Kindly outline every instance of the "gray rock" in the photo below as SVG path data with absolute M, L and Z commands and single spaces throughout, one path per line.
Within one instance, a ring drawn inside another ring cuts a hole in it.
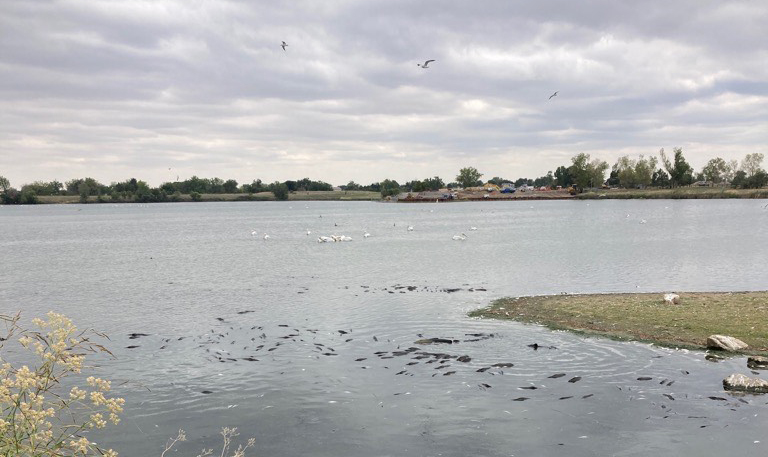
M 768 357 L 754 356 L 750 356 L 747 361 L 748 368 L 753 369 L 768 369 Z
M 679 295 L 672 293 L 668 293 L 664 295 L 664 302 L 671 305 L 675 304 L 679 304 L 680 300 L 680 299 Z
M 723 386 L 726 390 L 741 391 L 753 393 L 768 393 L 768 381 L 758 378 L 751 378 L 741 374 L 733 374 L 723 380 Z
M 707 340 L 707 347 L 711 349 L 719 349 L 727 351 L 737 351 L 745 349 L 749 346 L 742 341 L 732 337 L 721 335 L 710 335 Z

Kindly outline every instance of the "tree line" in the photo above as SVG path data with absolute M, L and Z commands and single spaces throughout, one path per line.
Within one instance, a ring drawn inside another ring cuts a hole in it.
M 581 192 L 586 189 L 607 186 L 635 189 L 648 187 L 672 188 L 694 184 L 730 186 L 737 188 L 760 188 L 768 185 L 768 173 L 761 167 L 765 156 L 761 153 L 747 154 L 741 162 L 734 159 L 727 162 L 719 157 L 710 159 L 700 172 L 695 172 L 686 160 L 681 148 L 674 148 L 669 156 L 662 147 L 658 157 L 640 155 L 635 158 L 628 156 L 619 157 L 612 167 L 606 162 L 582 152 L 571 158 L 570 165 L 562 165 L 540 177 L 532 179 L 528 178 L 507 179 L 497 176 L 485 181 L 500 186 L 508 182 L 516 186 L 529 185 L 537 187 L 572 187 Z M 154 189 L 145 182 L 134 178 L 105 185 L 90 177 L 73 179 L 64 183 L 54 180 L 49 182 L 37 181 L 22 186 L 18 190 L 12 187 L 8 179 L 0 175 L 0 202 L 4 204 L 33 204 L 38 202 L 38 196 L 68 195 L 79 196 L 82 203 L 95 195 L 100 202 L 157 202 L 180 201 L 182 195 L 189 195 L 192 200 L 199 201 L 202 194 L 239 194 L 250 195 L 270 191 L 277 200 L 287 200 L 290 193 L 305 191 L 333 191 L 333 185 L 307 178 L 267 184 L 258 179 L 240 185 L 235 179 L 205 178 L 194 176 L 184 181 L 166 182 Z M 418 192 L 483 186 L 482 175 L 474 166 L 460 169 L 454 181 L 446 183 L 438 176 L 421 180 L 413 180 L 400 184 L 392 178 L 362 186 L 352 181 L 339 187 L 345 191 L 367 191 L 378 192 L 384 197 L 396 195 L 402 192 Z

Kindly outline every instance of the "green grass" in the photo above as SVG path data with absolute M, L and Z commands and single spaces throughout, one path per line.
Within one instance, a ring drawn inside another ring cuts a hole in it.
M 299 191 L 289 194 L 289 201 L 296 201 L 322 200 L 329 201 L 350 200 L 359 201 L 377 201 L 381 199 L 380 192 L 358 191 Z M 274 201 L 275 199 L 272 192 L 259 192 L 261 193 L 249 194 L 240 193 L 230 194 L 201 194 L 201 201 L 207 202 L 218 201 Z M 80 196 L 39 196 L 38 199 L 40 204 L 65 204 L 80 203 Z M 108 195 L 101 197 L 104 203 L 129 203 L 132 201 L 112 201 Z M 193 202 L 189 194 L 183 194 L 179 196 L 178 201 L 185 202 Z M 88 199 L 88 203 L 98 203 L 98 197 L 91 195 Z
M 664 304 L 662 293 L 639 294 L 609 294 L 565 295 L 507 298 L 496 300 L 490 306 L 470 313 L 473 317 L 504 319 L 544 325 L 550 328 L 566 330 L 618 339 L 626 339 L 652 342 L 661 345 L 673 347 L 705 348 L 707 337 L 713 334 L 722 334 L 740 339 L 750 345 L 748 353 L 768 353 L 768 292 L 698 293 L 679 293 L 681 301 L 678 305 Z

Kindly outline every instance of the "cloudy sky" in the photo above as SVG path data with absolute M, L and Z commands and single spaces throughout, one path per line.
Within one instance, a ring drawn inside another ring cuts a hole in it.
M 747 153 L 768 151 L 768 1 L 649 0 L 640 2 L 607 0 L 488 0 L 484 1 L 328 0 L 283 1 L 233 0 L 1 0 L 0 5 L 0 173 L 15 186 L 36 180 L 65 180 L 89 176 L 105 183 L 136 177 L 154 185 L 195 175 L 249 182 L 310 178 L 340 185 L 352 180 L 364 184 L 389 178 L 403 182 L 437 175 L 450 182 L 461 167 L 474 166 L 487 177 L 538 177 L 583 151 L 613 164 L 620 155 L 650 155 L 679 146 L 697 171 L 712 157 L 741 160 Z M 436 59 L 426 70 L 415 65 L 428 59 Z

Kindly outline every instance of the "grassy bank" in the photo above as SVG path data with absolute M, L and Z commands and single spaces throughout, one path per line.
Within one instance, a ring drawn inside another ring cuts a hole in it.
M 646 341 L 673 347 L 705 348 L 707 336 L 714 334 L 722 334 L 735 337 L 750 345 L 749 353 L 767 353 L 768 347 L 768 292 L 736 292 L 732 293 L 680 293 L 680 305 L 670 305 L 663 303 L 663 293 L 635 294 L 610 294 L 564 295 L 496 299 L 489 307 L 474 311 L 469 316 L 477 317 L 514 320 L 520 322 L 541 324 L 553 329 L 561 329 L 618 339 Z
M 574 196 L 579 199 L 717 199 L 768 198 L 768 189 L 736 189 L 720 187 L 683 187 L 672 189 L 610 189 L 591 191 Z

